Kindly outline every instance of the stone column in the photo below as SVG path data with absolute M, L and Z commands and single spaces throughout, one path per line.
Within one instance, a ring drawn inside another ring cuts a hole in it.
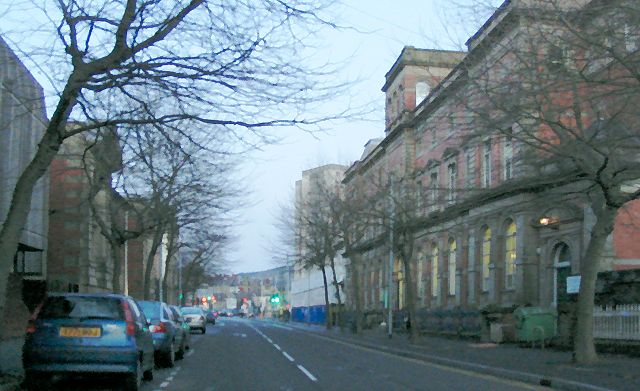
M 476 281 L 477 281 L 476 274 L 476 233 L 474 227 L 469 230 L 469 235 L 467 243 L 467 267 L 468 273 L 467 277 L 468 285 L 468 305 L 476 304 L 476 296 L 477 292 Z

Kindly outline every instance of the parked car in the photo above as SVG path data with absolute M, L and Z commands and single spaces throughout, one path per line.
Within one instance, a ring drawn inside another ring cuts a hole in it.
M 176 321 L 170 308 L 166 303 L 157 301 L 140 301 L 139 303 L 146 316 L 150 322 L 149 328 L 152 334 L 156 363 L 168 367 L 174 367 L 176 359 L 182 359 L 185 350 L 180 351 L 182 344 L 182 332 Z
M 204 311 L 198 307 L 182 307 L 181 309 L 186 321 L 189 325 L 191 330 L 198 329 L 200 330 L 202 334 L 206 334 L 206 319 Z
M 217 316 L 217 312 L 213 311 L 207 311 L 205 312 L 206 322 L 215 325 Z
M 176 319 L 177 326 L 181 328 L 182 334 L 182 343 L 180 348 L 176 354 L 176 356 L 183 357 L 186 349 L 187 351 L 190 347 L 191 339 L 190 341 L 191 336 L 189 324 L 186 321 L 181 311 L 180 307 L 174 305 L 170 305 L 170 308 L 173 314 Z
M 22 356 L 26 387 L 30 390 L 41 390 L 48 389 L 47 384 L 53 375 L 119 374 L 124 376 L 124 389 L 137 391 L 140 387 L 142 379 L 149 380 L 153 379 L 154 361 L 154 352 L 152 338 L 146 317 L 134 299 L 127 296 L 113 294 L 60 293 L 48 295 L 32 316 L 27 326 Z

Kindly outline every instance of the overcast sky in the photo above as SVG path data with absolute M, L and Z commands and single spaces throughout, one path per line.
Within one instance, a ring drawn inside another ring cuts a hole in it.
M 278 266 L 278 261 L 273 259 L 273 248 L 277 236 L 275 221 L 280 209 L 279 205 L 292 201 L 295 180 L 300 179 L 303 170 L 329 163 L 350 164 L 359 158 L 368 139 L 384 136 L 384 95 L 381 91 L 386 73 L 391 67 L 405 45 L 426 48 L 460 50 L 465 41 L 479 26 L 480 17 L 473 21 L 466 20 L 460 14 L 468 14 L 468 10 L 463 11 L 450 0 L 371 0 L 364 2 L 360 0 L 343 0 L 344 12 L 339 17 L 342 23 L 348 23 L 356 29 L 327 32 L 327 58 L 346 57 L 351 59 L 343 70 L 348 77 L 356 77 L 364 81 L 355 87 L 357 96 L 361 96 L 363 102 L 373 101 L 376 109 L 368 121 L 353 121 L 335 126 L 327 134 L 312 136 L 296 131 L 289 132 L 285 142 L 254 153 L 243 168 L 249 180 L 248 186 L 252 193 L 250 200 L 254 205 L 244 210 L 236 229 L 238 239 L 229 255 L 229 271 L 236 272 L 258 271 Z

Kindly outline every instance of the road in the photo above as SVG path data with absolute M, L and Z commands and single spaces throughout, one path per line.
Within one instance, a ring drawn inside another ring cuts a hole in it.
M 192 334 L 192 347 L 183 360 L 177 362 L 175 368 L 162 368 L 156 369 L 153 381 L 143 383 L 142 391 L 163 391 L 274 390 L 348 390 L 352 391 L 389 390 L 483 390 L 500 391 L 535 390 L 539 388 L 526 384 L 427 363 L 349 344 L 278 323 L 236 318 L 220 318 L 216 325 L 209 325 L 205 335 Z M 62 381 L 56 388 L 62 390 L 107 390 L 118 389 L 116 384 L 108 379 L 93 383 L 81 382 L 74 384 Z

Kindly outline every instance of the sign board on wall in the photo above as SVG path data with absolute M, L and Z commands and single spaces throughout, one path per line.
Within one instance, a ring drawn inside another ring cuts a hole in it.
M 567 277 L 567 282 L 566 287 L 567 285 L 567 294 L 575 294 L 579 293 L 579 289 L 581 276 L 577 275 L 579 276 L 571 276 Z

